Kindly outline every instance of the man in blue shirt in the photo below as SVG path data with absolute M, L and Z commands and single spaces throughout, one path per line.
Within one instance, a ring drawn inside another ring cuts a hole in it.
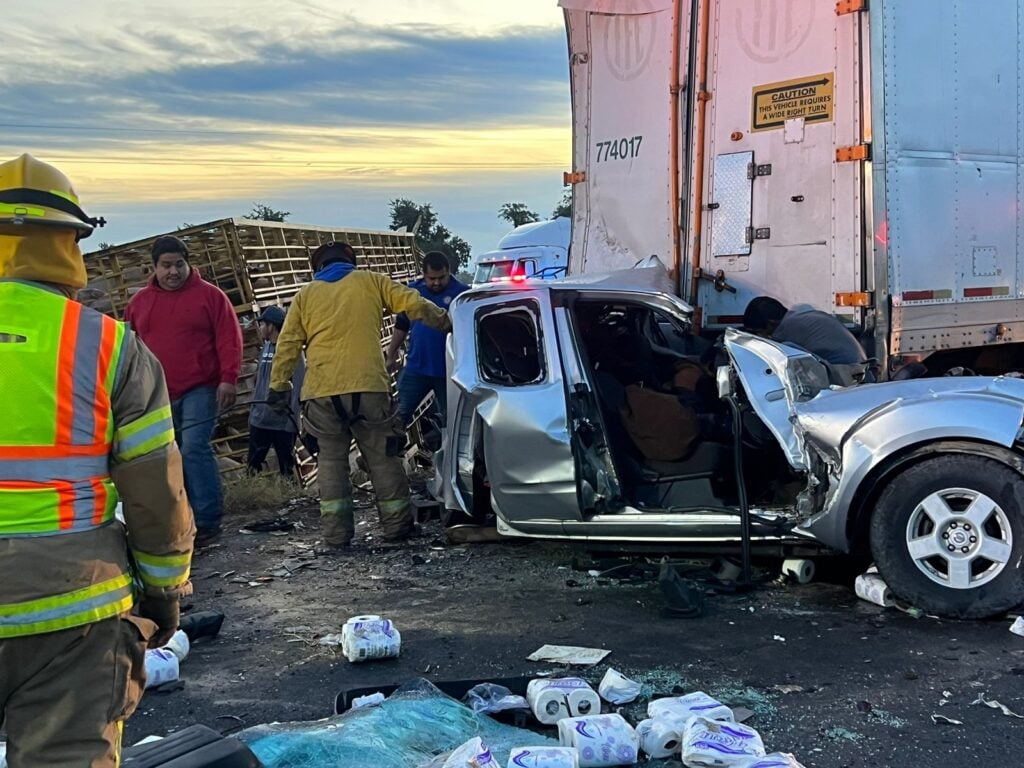
M 398 382 L 398 410 L 404 425 L 409 427 L 417 408 L 427 394 L 432 391 L 442 420 L 446 419 L 446 392 L 447 378 L 445 352 L 445 334 L 419 322 L 411 323 L 405 315 L 397 315 L 395 329 L 387 353 L 388 370 L 397 370 L 399 352 L 407 337 L 411 336 L 409 353 Z M 470 288 L 452 277 L 447 255 L 433 250 L 424 256 L 423 277 L 412 284 L 423 296 L 446 310 L 453 299 Z

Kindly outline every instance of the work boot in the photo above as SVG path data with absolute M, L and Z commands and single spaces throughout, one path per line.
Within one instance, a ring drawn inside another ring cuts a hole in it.
M 322 530 L 325 543 L 329 546 L 337 548 L 347 547 L 351 543 L 354 533 L 354 505 L 351 499 L 343 499 L 339 500 L 321 500 L 321 508 Z
M 384 541 L 388 543 L 398 543 L 406 541 L 413 534 L 414 526 L 411 499 L 406 498 L 378 501 L 379 516 L 383 532 Z

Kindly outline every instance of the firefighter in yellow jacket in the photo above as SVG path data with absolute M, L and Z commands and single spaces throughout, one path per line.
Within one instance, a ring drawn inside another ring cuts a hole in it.
M 53 167 L 24 155 L 0 166 L 0 719 L 5 720 L 9 768 L 102 768 L 119 764 L 122 726 L 142 697 L 145 648 L 164 644 L 178 626 L 180 596 L 187 593 L 194 529 L 183 486 L 180 456 L 175 445 L 167 391 L 160 365 L 126 325 L 75 302 L 74 297 L 87 281 L 78 241 L 103 222 L 86 217 L 67 178 Z M 123 501 L 124 525 L 114 518 L 119 497 Z
M 392 406 L 381 344 L 382 317 L 385 309 L 447 332 L 451 326 L 446 312 L 414 290 L 373 271 L 357 270 L 355 249 L 345 242 L 330 242 L 319 247 L 311 256 L 315 279 L 296 294 L 278 339 L 268 398 L 286 406 L 290 398 L 291 378 L 304 346 L 306 353 L 306 374 L 300 395 L 307 427 L 319 439 L 318 478 L 321 494 L 320 506 L 325 542 L 332 547 L 345 547 L 354 535 L 354 505 L 349 474 L 349 452 L 354 438 L 368 466 L 385 540 L 393 543 L 408 538 L 413 526 L 409 485 L 399 454 L 405 443 L 405 430 Z

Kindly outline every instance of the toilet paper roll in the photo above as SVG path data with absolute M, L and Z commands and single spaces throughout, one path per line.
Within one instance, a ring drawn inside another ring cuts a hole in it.
M 696 716 L 702 716 L 712 720 L 731 721 L 735 719 L 731 709 L 702 691 L 698 691 L 681 697 L 672 697 L 657 699 L 648 704 L 647 713 L 649 718 L 669 720 L 675 723 L 681 730 L 689 720 Z
M 635 730 L 618 714 L 568 718 L 558 721 L 559 740 L 562 745 L 575 748 L 579 755 L 579 768 L 610 768 L 616 766 L 637 764 L 639 748 L 639 738 Z
M 765 749 L 760 735 L 753 729 L 740 723 L 715 721 L 702 717 L 694 717 L 687 724 L 683 735 L 682 750 L 682 762 L 691 768 L 717 768 L 724 765 L 744 764 L 744 758 L 765 758 Z
M 542 679 L 532 680 L 527 686 L 527 700 L 537 720 L 543 724 L 552 725 L 567 717 L 577 717 L 600 713 L 601 703 L 600 698 L 587 682 L 579 678 L 561 678 L 546 680 Z
M 346 622 L 348 625 L 360 623 L 373 621 L 377 621 L 381 620 L 381 616 L 377 615 L 364 615 L 362 616 L 356 616 L 348 619 Z
M 636 728 L 642 750 L 651 757 L 657 759 L 670 757 L 680 752 L 682 733 L 678 724 L 670 720 L 647 719 L 639 723 Z
M 881 607 L 892 607 L 894 603 L 886 583 L 879 574 L 869 572 L 858 576 L 855 580 L 855 592 L 860 598 L 873 603 Z
M 512 748 L 506 768 L 579 768 L 579 757 L 577 751 L 570 747 L 531 747 Z
M 787 559 L 783 561 L 782 570 L 783 575 L 794 580 L 800 584 L 807 584 L 813 579 L 815 572 L 815 566 L 813 560 L 803 559 Z

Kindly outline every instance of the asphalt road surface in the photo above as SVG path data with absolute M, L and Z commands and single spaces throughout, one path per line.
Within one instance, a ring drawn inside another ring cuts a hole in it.
M 771 580 L 747 594 L 709 594 L 703 618 L 666 619 L 657 581 L 628 577 L 628 568 L 598 578 L 572 568 L 575 549 L 536 541 L 452 546 L 444 543 L 437 522 L 425 524 L 424 535 L 402 548 L 382 549 L 371 509 L 364 507 L 356 545 L 344 555 L 319 552 L 319 524 L 314 506 L 307 501 L 286 510 L 285 518 L 300 525 L 288 532 L 241 534 L 244 519 L 229 520 L 222 542 L 196 555 L 192 610 L 220 610 L 227 616 L 219 638 L 197 643 L 182 666 L 183 689 L 148 693 L 126 729 L 126 744 L 199 721 L 226 732 L 270 721 L 310 720 L 332 715 L 335 695 L 343 689 L 405 682 L 419 676 L 434 680 L 507 677 L 560 670 L 525 658 L 544 643 L 604 647 L 612 652 L 602 665 L 580 670 L 596 684 L 608 665 L 643 682 L 654 695 L 702 691 L 755 712 L 747 723 L 760 732 L 769 751 L 793 752 L 807 767 L 916 767 L 1017 766 L 1024 744 L 1024 721 L 977 702 L 981 696 L 1024 715 L 1024 638 L 1009 633 L 1010 619 L 966 623 L 912 616 L 895 609 L 883 609 L 856 599 L 849 576 L 799 585 Z M 353 665 L 337 649 L 318 644 L 320 636 L 338 632 L 348 616 L 384 613 L 402 632 L 402 654 L 398 660 Z M 935 714 L 963 724 L 936 724 Z M 819 571 L 842 571 L 833 564 L 820 563 Z M 643 705 L 625 713 L 636 719 Z

